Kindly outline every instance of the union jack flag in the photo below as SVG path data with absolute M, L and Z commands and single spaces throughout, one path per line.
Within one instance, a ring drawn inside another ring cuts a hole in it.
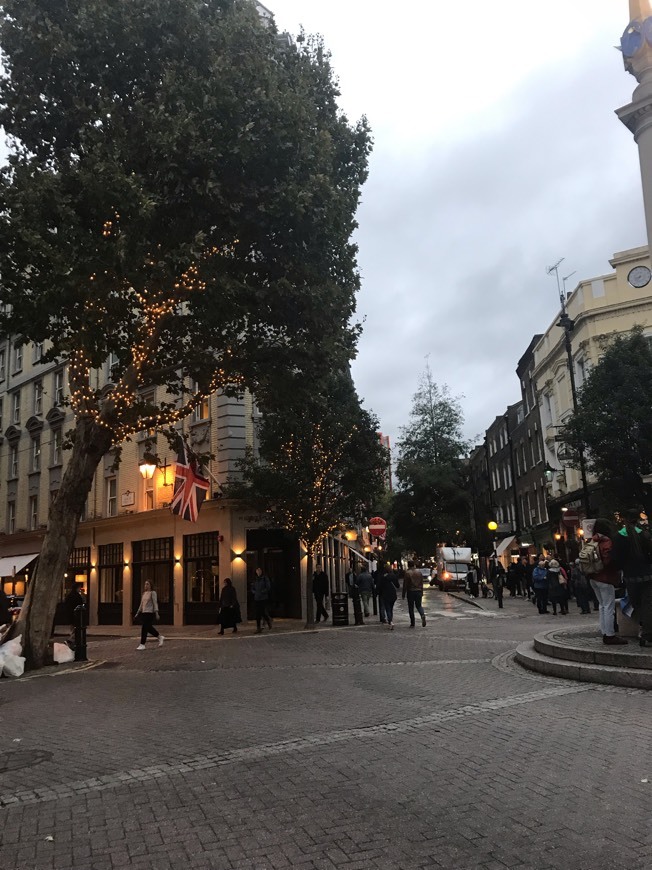
M 190 452 L 188 457 L 183 443 L 179 449 L 176 463 L 174 492 L 170 507 L 172 513 L 180 516 L 185 520 L 197 522 L 199 511 L 209 489 L 209 482 L 202 474 L 194 457 Z

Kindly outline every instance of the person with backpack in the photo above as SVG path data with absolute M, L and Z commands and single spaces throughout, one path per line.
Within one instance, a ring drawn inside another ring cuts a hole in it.
M 627 640 L 618 636 L 615 631 L 615 589 L 620 583 L 620 571 L 615 558 L 614 546 L 615 530 L 609 519 L 597 518 L 594 525 L 592 538 L 584 543 L 579 553 L 579 562 L 582 573 L 589 577 L 591 586 L 594 591 L 599 604 L 599 622 L 604 645 L 627 645 Z
M 641 647 L 652 646 L 652 540 L 640 523 L 640 511 L 635 509 L 626 512 L 623 526 L 613 539 L 613 559 L 617 566 L 622 570 L 629 600 L 633 607 L 640 624 L 639 643 Z
M 539 614 L 547 614 L 548 592 L 548 574 L 545 561 L 543 557 L 534 568 L 532 574 L 532 583 L 535 599 Z

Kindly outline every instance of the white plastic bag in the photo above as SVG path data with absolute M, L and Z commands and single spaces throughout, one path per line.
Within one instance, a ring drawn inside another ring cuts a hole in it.
M 20 635 L 8 641 L 0 646 L 0 654 L 8 655 L 21 656 L 22 652 L 22 635 Z
M 5 654 L 3 661 L 3 675 L 10 677 L 18 677 L 22 676 L 24 672 L 25 658 L 21 656 L 10 654 Z
M 54 642 L 53 658 L 56 663 L 60 664 L 74 661 L 75 657 L 74 653 L 68 645 Z

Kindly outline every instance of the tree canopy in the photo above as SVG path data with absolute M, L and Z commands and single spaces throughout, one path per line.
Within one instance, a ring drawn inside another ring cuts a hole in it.
M 337 107 L 338 89 L 322 41 L 306 37 L 295 47 L 281 49 L 274 30 L 260 22 L 253 3 L 234 0 L 7 0 L 0 12 L 0 121 L 11 147 L 7 164 L 0 173 L 0 304 L 0 328 L 19 342 L 47 342 L 46 361 L 67 361 L 75 425 L 72 454 L 50 514 L 49 527 L 22 614 L 30 662 L 44 661 L 59 580 L 63 576 L 83 506 L 101 456 L 131 433 L 147 428 L 166 431 L 215 389 L 251 388 L 264 409 L 291 376 L 311 372 L 325 355 L 342 366 L 351 358 L 357 332 L 350 327 L 359 280 L 351 235 L 371 144 L 365 120 L 352 125 Z M 98 385 L 92 373 L 114 354 L 110 385 Z M 164 387 L 152 400 L 150 386 Z
M 462 435 L 463 415 L 459 400 L 451 396 L 447 387 L 437 385 L 428 367 L 414 396 L 409 424 L 401 430 L 396 471 L 399 486 L 392 503 L 391 532 L 400 536 L 410 549 L 424 556 L 432 555 L 438 542 L 459 542 L 465 539 L 469 524 L 469 509 L 464 458 L 469 448 Z
M 569 448 L 570 462 L 579 468 L 578 452 L 580 447 L 585 451 L 588 470 L 596 475 L 611 506 L 615 508 L 647 500 L 647 491 L 641 477 L 652 473 L 652 353 L 648 339 L 638 329 L 628 334 L 615 336 L 605 348 L 602 358 L 589 373 L 579 392 L 577 409 L 560 432 Z

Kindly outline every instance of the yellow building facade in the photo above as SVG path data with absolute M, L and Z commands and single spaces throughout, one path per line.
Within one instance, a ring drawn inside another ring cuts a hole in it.
M 616 253 L 610 261 L 612 272 L 579 283 L 566 299 L 567 312 L 574 325 L 571 335 L 572 360 L 577 390 L 581 387 L 588 373 L 601 357 L 605 342 L 616 333 L 626 333 L 639 325 L 652 339 L 652 284 L 649 280 L 650 260 L 647 246 Z M 560 429 L 572 414 L 573 402 L 564 330 L 556 319 L 535 347 L 533 376 L 539 401 L 546 463 L 548 470 L 548 500 L 581 508 L 581 484 L 580 473 L 567 465 L 563 444 L 557 439 Z M 645 286 L 635 286 L 648 278 Z M 589 475 L 589 485 L 594 482 Z

